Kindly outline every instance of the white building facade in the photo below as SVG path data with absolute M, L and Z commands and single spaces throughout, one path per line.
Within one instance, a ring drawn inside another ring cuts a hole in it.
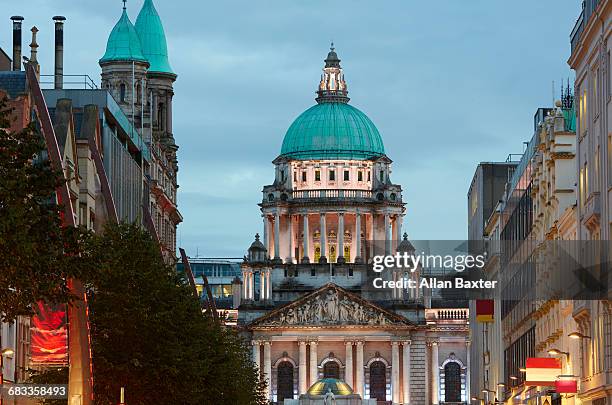
M 253 343 L 253 360 L 267 381 L 269 399 L 278 404 L 319 404 L 329 381 L 336 381 L 339 387 L 336 392 L 338 404 L 467 404 L 469 400 L 468 312 L 466 308 L 429 308 L 422 291 L 404 290 L 382 291 L 372 288 L 368 261 L 375 255 L 414 249 L 401 230 L 405 209 L 401 186 L 391 182 L 391 161 L 386 155 L 380 134 L 368 116 L 349 104 L 347 86 L 338 56 L 333 46 L 326 59 L 318 90 L 317 104 L 298 117 L 286 132 L 280 156 L 274 160 L 275 170 L 274 184 L 264 186 L 260 205 L 263 218 L 263 238 L 257 235 L 242 266 L 242 287 L 237 298 L 240 303 L 238 324 Z M 404 273 L 392 271 L 381 275 L 389 280 L 401 277 Z

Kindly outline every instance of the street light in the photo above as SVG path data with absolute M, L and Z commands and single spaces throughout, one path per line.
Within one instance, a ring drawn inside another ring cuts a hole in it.
M 521 367 L 520 369 L 519 367 L 519 371 L 523 373 L 526 373 L 527 369 L 525 367 Z
M 513 375 L 512 375 L 508 377 L 510 378 L 508 379 L 514 380 L 518 380 L 518 377 Z
M 569 333 L 568 336 L 569 337 L 573 339 L 591 339 L 591 337 L 583 334 L 579 332 L 571 332 L 573 333 Z

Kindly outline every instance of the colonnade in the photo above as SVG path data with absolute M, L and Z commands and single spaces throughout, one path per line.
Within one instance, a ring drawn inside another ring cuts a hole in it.
M 348 227 L 354 241 L 354 253 L 351 253 L 350 261 L 359 263 L 363 258 L 362 234 L 365 240 L 384 242 L 384 253 L 389 255 L 402 239 L 402 227 L 403 215 L 391 212 L 378 213 L 359 211 L 338 211 L 292 214 L 283 213 L 280 208 L 271 213 L 263 215 L 263 224 L 264 244 L 270 257 L 277 261 L 291 263 L 301 260 L 302 263 L 310 263 L 313 259 L 314 246 L 310 246 L 315 231 L 319 231 L 320 258 L 329 259 L 329 244 L 328 237 L 330 229 L 328 223 L 330 218 L 334 219 L 336 223 L 335 229 L 337 240 L 337 263 L 344 262 L 345 232 Z M 370 243 L 368 256 L 374 255 L 374 246 Z M 295 247 L 301 248 L 301 257 L 296 257 Z M 302 230 L 302 240 L 300 247 L 299 240 L 300 221 Z M 347 217 L 351 217 L 350 228 L 347 225 Z M 382 221 L 383 226 L 376 226 L 376 222 Z
M 391 348 L 391 385 L 392 399 L 394 403 L 409 403 L 410 399 L 411 340 L 394 340 L 390 342 Z M 345 349 L 344 366 L 344 381 L 352 387 L 354 392 L 364 398 L 366 393 L 365 386 L 365 374 L 364 351 L 366 342 L 360 339 L 344 340 Z M 319 374 L 319 355 L 318 350 L 319 342 L 315 340 L 301 339 L 296 341 L 298 348 L 298 395 L 306 393 L 309 387 L 321 378 Z M 271 375 L 272 377 L 272 366 L 271 349 L 273 344 L 272 340 L 253 340 L 253 361 L 261 373 L 261 377 L 267 379 L 267 392 L 268 398 L 273 399 Z

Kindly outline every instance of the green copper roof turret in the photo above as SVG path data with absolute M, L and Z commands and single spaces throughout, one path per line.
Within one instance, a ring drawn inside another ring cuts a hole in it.
M 113 29 L 108 39 L 105 55 L 98 61 L 102 63 L 114 61 L 135 61 L 148 62 L 142 51 L 140 40 L 134 26 L 131 22 L 128 16 L 125 7 L 121 17 Z
M 166 37 L 162 22 L 152 0 L 145 0 L 144 4 L 136 20 L 135 27 L 141 42 L 143 54 L 150 63 L 149 71 L 174 74 L 169 63 Z

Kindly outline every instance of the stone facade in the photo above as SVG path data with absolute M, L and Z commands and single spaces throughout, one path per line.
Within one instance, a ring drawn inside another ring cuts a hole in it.
M 275 161 L 274 184 L 264 186 L 261 207 L 263 218 L 263 242 L 258 234 L 242 264 L 242 287 L 236 290 L 235 302 L 239 302 L 238 325 L 253 344 L 253 359 L 269 385 L 268 394 L 271 401 L 280 404 L 323 403 L 323 398 L 313 399 L 306 391 L 323 378 L 334 378 L 345 382 L 359 398 L 360 403 L 428 405 L 435 404 L 463 404 L 469 402 L 468 310 L 464 309 L 449 310 L 430 307 L 423 291 L 382 291 L 372 288 L 370 261 L 373 256 L 414 249 L 405 235 L 402 241 L 402 222 L 405 211 L 401 186 L 391 181 L 391 161 L 385 154 L 377 130 L 364 114 L 346 105 L 349 100 L 339 59 L 333 48 L 328 55 L 319 88 L 316 106 L 301 115 L 287 133 L 280 156 Z M 383 277 L 393 279 L 404 275 L 389 271 Z M 326 111 L 321 115 L 311 111 L 318 109 Z M 355 401 L 347 396 L 341 401 Z

